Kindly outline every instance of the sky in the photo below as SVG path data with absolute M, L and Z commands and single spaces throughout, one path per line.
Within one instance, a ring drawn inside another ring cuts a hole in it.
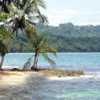
M 47 8 L 46 10 L 46 14 L 48 18 L 49 22 L 50 25 L 57 26 L 62 23 L 62 24 L 65 23 L 71 22 L 76 25 L 87 25 L 89 24 L 96 25 L 100 24 L 100 0 L 45 0 Z

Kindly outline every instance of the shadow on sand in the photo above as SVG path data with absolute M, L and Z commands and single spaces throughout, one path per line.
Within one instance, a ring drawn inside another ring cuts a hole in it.
M 43 98 L 40 94 L 41 91 L 40 91 L 44 83 L 47 79 L 42 76 L 43 75 L 38 75 L 37 73 L 33 72 L 24 72 L 26 73 L 22 72 L 7 72 L 3 73 L 2 77 L 1 74 L 0 75 L 1 76 L 0 79 L 0 100 L 43 100 Z M 21 82 L 24 77 L 24 79 L 22 83 L 21 84 L 20 80 Z M 10 73 L 13 75 L 8 74 Z M 19 84 L 16 83 L 20 82 L 19 83 Z M 17 79 L 16 77 L 17 75 Z M 13 81 L 15 82 L 12 82 Z

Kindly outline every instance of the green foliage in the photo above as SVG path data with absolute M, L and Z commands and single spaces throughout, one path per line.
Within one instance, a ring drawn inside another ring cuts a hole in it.
M 48 53 L 50 53 L 51 52 L 55 57 L 56 53 L 56 49 L 52 47 L 52 49 L 48 43 L 47 37 L 43 36 L 45 35 L 40 35 L 38 36 L 37 36 L 33 42 L 33 46 L 35 51 L 35 53 L 39 54 L 43 54 L 41 55 L 51 64 L 55 64 L 54 60 L 49 57 Z
M 1 13 L 2 11 L 1 16 L 1 20 L 3 21 L 3 25 L 5 25 L 5 24 L 9 26 L 10 27 L 5 27 L 11 30 L 9 31 L 13 32 L 11 33 L 16 32 L 16 36 L 18 36 L 19 29 L 23 32 L 21 33 L 25 32 L 28 25 L 35 26 L 36 24 L 36 22 L 40 22 L 44 23 L 48 21 L 47 20 L 45 16 L 41 13 L 41 8 L 42 10 L 45 9 L 45 5 L 44 0 L 20 0 L 16 1 L 10 1 L 8 4 L 8 1 L 2 2 L 4 1 L 1 1 L 1 5 L 2 9 L 0 9 Z M 5 6 L 8 11 L 8 13 L 4 10 L 5 8 Z M 8 16 L 10 16 L 9 18 L 8 20 Z M 28 37 L 29 35 L 28 33 L 28 35 L 26 34 Z
M 6 55 L 4 54 L 8 51 L 8 47 L 10 51 L 15 48 L 15 46 L 18 51 L 23 51 L 23 48 L 26 47 L 27 43 L 23 42 L 23 40 L 22 36 L 24 35 L 25 38 L 23 39 L 27 38 L 27 41 L 31 41 L 34 48 L 35 53 L 40 53 L 40 51 L 43 45 L 44 41 L 44 40 L 45 39 L 41 40 L 43 38 L 37 38 L 37 35 L 35 34 L 35 38 L 36 38 L 34 42 L 34 39 L 31 37 L 33 37 L 33 33 L 37 33 L 36 32 L 36 28 L 34 28 L 35 26 L 36 25 L 35 22 L 36 21 L 44 23 L 47 21 L 46 17 L 41 13 L 41 9 L 39 8 L 41 8 L 45 9 L 45 5 L 43 0 L 13 0 L 15 1 L 9 0 L 3 0 L 1 1 L 0 2 L 0 23 L 1 21 L 0 26 L 1 24 L 0 29 L 0 54 L 1 56 Z M 16 37 L 12 37 L 15 35 L 12 33 L 16 33 Z M 37 63 L 37 58 L 35 59 L 36 63 Z M 1 68 L 2 64 L 2 62 L 0 65 Z M 32 48 L 32 53 L 33 51 L 33 47 Z M 26 37 L 25 35 L 24 33 L 26 33 Z M 8 31 L 9 29 L 10 31 L 10 32 Z M 11 40 L 11 42 L 8 41 Z M 29 44 L 28 47 L 30 46 Z M 20 32 L 19 30 L 20 28 Z M 22 31 L 22 35 L 21 33 Z M 9 43 L 9 47 L 8 45 Z M 12 47 L 13 45 L 13 49 Z M 34 27 L 33 26 L 34 24 Z M 10 34 L 11 33 L 13 34 Z
M 1 12 L 0 13 L 0 21 L 5 21 L 9 16 L 9 14 Z
M 34 50 L 38 50 L 39 53 L 48 53 L 46 52 L 56 53 L 56 49 L 52 47 L 48 44 L 48 40 L 46 36 L 44 35 L 42 35 L 38 34 L 35 38 L 34 36 L 31 42 L 32 44 L 33 42 L 33 46 Z
M 91 25 L 83 26 L 76 26 L 71 23 L 67 23 L 69 24 L 62 24 L 57 27 L 51 26 L 47 26 L 49 27 L 42 25 L 37 25 L 37 27 L 39 31 L 40 32 L 44 32 L 45 34 L 43 34 L 48 36 L 48 41 L 51 46 L 57 48 L 58 51 L 61 52 L 100 52 L 100 42 L 99 44 L 100 38 L 100 25 L 95 26 Z M 47 32 L 49 34 L 46 34 Z
M 31 68 L 33 70 L 37 70 L 37 66 L 40 54 L 42 54 L 43 57 L 51 64 L 55 64 L 55 61 L 54 63 L 53 59 L 50 58 L 48 54 L 50 52 L 54 54 L 55 57 L 56 53 L 55 49 L 50 47 L 48 43 L 47 37 L 46 37 L 43 35 L 38 34 L 34 37 L 36 38 L 30 37 L 32 38 L 30 42 L 31 42 L 33 46 L 33 50 L 35 50 L 33 52 L 35 53 L 34 60 L 34 62 Z M 24 64 L 26 64 L 31 63 L 29 61 Z M 24 65 L 24 69 L 25 67 L 27 65 Z
M 26 29 L 25 29 L 27 37 L 30 39 L 32 38 L 32 37 L 37 35 L 36 32 L 36 28 L 29 24 L 30 25 L 26 26 Z
M 14 49 L 14 47 L 16 44 L 16 47 L 21 49 L 23 49 L 19 51 L 24 51 L 30 50 L 31 44 L 27 45 L 28 44 L 27 42 L 24 46 L 23 44 L 24 42 L 22 43 L 24 37 L 24 40 L 25 39 L 27 35 L 27 41 L 32 37 L 33 37 L 34 34 L 32 33 L 36 33 L 35 22 L 36 21 L 44 23 L 44 22 L 46 19 L 46 17 L 41 13 L 41 9 L 45 9 L 45 5 L 44 0 L 15 0 L 11 1 L 7 0 L 4 0 L 0 1 L 0 7 L 1 5 L 0 12 L 1 10 L 0 16 L 0 20 L 1 24 L 0 25 L 4 25 L 3 29 L 1 26 L 0 31 L 0 39 L 3 40 L 8 37 L 10 37 L 9 34 L 8 30 L 13 34 L 10 34 L 14 36 L 13 32 L 14 33 L 16 34 L 16 38 L 14 38 L 10 41 L 12 42 L 11 44 Z M 27 49 L 26 50 L 24 48 L 27 46 Z M 33 49 L 33 48 L 31 49 L 32 51 Z M 5 26 L 5 30 L 4 28 Z M 20 32 L 19 30 L 20 28 Z M 18 44 L 19 42 L 19 46 Z M 24 34 L 25 33 L 27 34 Z M 23 37 L 22 36 L 23 34 Z M 15 45 L 14 44 L 15 42 Z
M 63 32 L 65 28 L 66 31 L 68 26 L 65 25 L 65 27 L 62 31 L 61 26 L 57 27 L 54 27 L 48 26 L 48 28 L 42 25 L 43 26 L 38 26 L 38 28 L 37 28 L 40 33 L 46 37 L 48 44 L 50 47 L 57 48 L 57 51 L 60 52 L 100 52 L 100 26 L 74 26 L 73 25 L 74 29 L 73 31 L 73 29 L 69 30 L 71 31 L 71 33 L 70 35 L 68 31 Z M 24 40 L 25 36 L 25 35 L 21 37 L 23 38 L 18 37 L 19 39 L 19 41 L 23 41 L 23 42 L 25 41 L 26 42 L 26 46 L 23 46 L 23 50 L 18 51 L 21 52 L 33 52 L 33 47 L 32 42 L 28 43 L 27 42 L 29 39 L 26 38 L 26 41 L 25 38 Z M 14 44 L 17 44 L 18 42 L 13 40 L 11 44 L 11 47 L 16 49 L 17 50 L 14 46 Z M 33 34 L 32 39 L 34 39 L 35 34 L 34 36 Z M 75 32 L 74 30 L 75 30 L 78 30 Z M 84 28 L 84 32 L 83 30 Z M 46 29 L 46 33 L 45 31 Z M 11 50 L 10 52 L 12 52 Z
M 9 38 L 11 34 L 6 28 L 2 27 L 0 27 L 0 40 L 3 40 Z
M 82 38 L 80 37 L 76 38 L 72 37 L 74 38 L 69 38 L 58 36 L 50 35 L 48 41 L 49 39 L 49 44 L 51 44 L 51 46 L 57 48 L 58 51 L 61 52 L 100 52 L 100 41 L 99 43 L 100 39 L 99 37 L 93 37 L 87 38 L 89 37 L 83 37 Z

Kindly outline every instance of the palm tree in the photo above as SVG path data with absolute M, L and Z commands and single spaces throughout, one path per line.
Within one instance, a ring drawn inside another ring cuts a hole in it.
M 31 68 L 33 70 L 37 71 L 38 70 L 37 66 L 40 54 L 42 54 L 43 57 L 51 64 L 55 64 L 55 62 L 49 57 L 48 52 L 50 52 L 54 54 L 55 56 L 56 54 L 56 50 L 55 49 L 50 47 L 48 44 L 48 43 L 47 39 L 43 36 L 38 35 L 34 40 L 33 38 L 33 46 L 35 55 L 34 56 L 34 62 Z
M 32 27 L 34 30 L 35 28 L 36 23 L 47 23 L 47 18 L 41 13 L 41 9 L 45 9 L 46 8 L 45 5 L 44 0 L 1 0 L 0 3 L 0 7 L 4 9 L 1 9 L 2 12 L 1 17 L 0 26 L 4 26 L 8 29 L 9 29 L 11 33 L 15 33 L 15 37 L 17 37 L 14 39 L 18 39 L 17 38 L 19 34 L 20 33 L 24 35 L 25 33 L 26 35 L 27 36 L 31 35 L 26 31 L 29 29 L 26 29 Z M 21 46 L 23 44 L 19 43 L 19 40 L 18 42 Z M 6 7 L 7 11 L 4 10 Z M 3 18 L 2 16 L 3 14 Z M 29 26 L 31 27 L 28 27 Z
M 47 41 L 46 37 L 45 37 L 41 35 L 36 35 L 35 38 L 29 40 L 29 44 L 31 42 L 33 46 L 32 45 L 34 52 L 34 56 L 32 55 L 24 65 L 23 69 L 26 70 L 29 68 L 30 69 L 29 67 L 31 67 L 31 71 L 32 70 L 38 71 L 38 64 L 39 56 L 42 55 L 50 64 L 54 65 L 56 63 L 50 58 L 48 53 L 52 53 L 55 57 L 56 55 L 56 49 L 52 48 L 48 45 L 48 41 Z M 31 62 L 33 58 L 34 57 L 33 65 Z
M 23 31 L 25 31 L 23 30 L 27 27 L 25 26 L 32 25 L 32 26 L 36 25 L 37 22 L 41 22 L 43 23 L 47 22 L 47 20 L 45 16 L 41 13 L 41 9 L 45 9 L 45 4 L 43 0 L 9 0 L 11 1 L 7 0 L 2 0 L 2 1 L 6 6 L 7 4 L 7 6 L 9 10 L 10 18 L 9 17 L 6 21 L 2 22 L 1 23 L 0 25 L 10 25 L 12 30 L 12 32 L 16 32 L 17 33 L 19 29 Z M 2 3 L 1 4 L 2 6 Z
M 4 58 L 5 55 L 8 51 L 4 43 L 2 43 L 4 42 L 0 40 L 0 59 L 1 57 L 0 64 L 0 69 L 1 69 L 3 64 Z
M 4 28 L 5 27 L 0 27 L 0 59 L 1 57 L 0 62 L 0 68 L 1 70 L 4 59 L 5 54 L 10 50 L 8 40 L 7 42 L 7 38 L 10 42 L 11 40 L 11 33 Z

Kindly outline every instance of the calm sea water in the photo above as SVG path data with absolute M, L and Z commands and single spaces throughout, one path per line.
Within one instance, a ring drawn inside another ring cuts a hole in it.
M 100 75 L 99 73 L 99 77 L 89 78 L 83 78 L 68 80 L 46 80 L 42 83 L 41 84 L 40 89 L 35 90 L 35 91 L 37 95 L 38 96 L 34 96 L 33 94 L 33 99 L 31 100 L 100 100 Z M 51 58 L 55 60 L 56 64 L 55 68 L 62 68 L 68 70 L 77 70 L 92 71 L 96 72 L 99 71 L 100 73 L 100 53 L 59 53 L 58 52 L 57 57 L 55 57 L 50 54 L 49 55 Z M 4 66 L 8 66 L 12 67 L 17 66 L 22 67 L 29 57 L 30 57 L 35 54 L 29 53 L 16 53 L 14 54 L 10 53 L 6 55 L 4 63 Z M 41 56 L 40 56 L 39 60 L 39 64 L 37 65 L 44 67 L 50 66 L 46 60 Z
M 57 64 L 53 66 L 49 65 L 49 63 L 42 57 L 44 56 L 40 56 L 39 58 L 39 62 L 38 65 L 42 67 L 51 67 L 63 69 L 70 70 L 78 70 L 93 71 L 100 71 L 100 53 L 57 53 L 57 57 L 56 57 L 51 54 L 49 54 L 49 57 L 55 61 L 56 63 Z M 12 67 L 16 66 L 22 68 L 25 62 L 33 55 L 35 54 L 32 53 L 9 53 L 5 56 L 5 60 L 3 66 Z M 33 59 L 30 61 L 33 62 Z

